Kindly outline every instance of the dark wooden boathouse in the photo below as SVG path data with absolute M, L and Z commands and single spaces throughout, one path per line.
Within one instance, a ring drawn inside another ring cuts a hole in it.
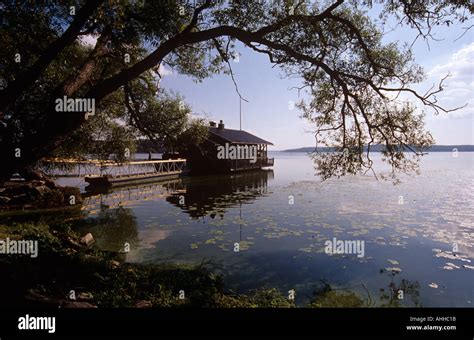
M 264 168 L 273 166 L 274 159 L 268 157 L 267 150 L 268 145 L 273 145 L 272 143 L 243 130 L 226 129 L 222 119 L 216 127 L 216 123 L 211 121 L 208 130 L 208 135 L 206 139 L 202 144 L 191 149 L 186 156 L 187 161 L 187 165 L 192 174 L 223 173 L 230 173 L 238 171 L 244 171 Z M 242 150 L 240 157 L 226 151 L 233 150 Z M 222 155 L 222 150 L 225 150 L 224 157 Z

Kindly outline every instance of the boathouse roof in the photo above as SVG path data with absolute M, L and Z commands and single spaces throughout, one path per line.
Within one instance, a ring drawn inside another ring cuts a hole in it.
M 223 124 L 222 119 L 218 126 L 213 122 L 210 122 L 209 133 L 218 137 L 230 143 L 237 144 L 259 144 L 274 145 L 272 143 L 243 130 L 226 129 Z

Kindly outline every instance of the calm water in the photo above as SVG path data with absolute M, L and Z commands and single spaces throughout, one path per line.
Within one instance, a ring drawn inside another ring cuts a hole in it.
M 472 306 L 474 302 L 474 153 L 462 153 L 456 158 L 450 153 L 433 153 L 423 158 L 421 175 L 402 178 L 402 184 L 394 185 L 389 181 L 378 181 L 372 176 L 353 176 L 321 182 L 315 175 L 311 159 L 302 153 L 274 153 L 275 165 L 274 170 L 228 176 L 197 177 L 173 180 L 163 183 L 115 190 L 107 194 L 87 196 L 85 208 L 89 217 L 80 222 L 78 227 L 81 232 L 92 232 L 99 247 L 109 250 L 118 250 L 129 244 L 130 252 L 125 256 L 129 262 L 197 264 L 208 261 L 210 267 L 223 276 L 227 288 L 241 293 L 260 287 L 276 287 L 285 293 L 295 288 L 297 302 L 302 305 L 310 298 L 315 287 L 325 283 L 335 289 L 354 291 L 365 299 L 369 294 L 372 301 L 379 305 L 381 294 L 403 289 L 405 293 L 401 305 L 444 306 Z M 335 237 L 339 240 L 359 240 L 365 242 L 363 258 L 353 254 L 328 254 L 324 252 L 324 242 Z M 67 179 L 69 183 L 81 184 L 79 180 Z M 239 252 L 234 251 L 235 242 L 239 244 Z

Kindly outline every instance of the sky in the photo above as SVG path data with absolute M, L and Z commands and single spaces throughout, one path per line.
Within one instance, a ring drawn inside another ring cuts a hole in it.
M 437 116 L 429 112 L 426 117 L 426 128 L 433 136 L 437 144 L 474 144 L 474 28 L 462 36 L 463 28 L 473 24 L 474 20 L 461 24 L 437 28 L 432 32 L 439 41 L 430 41 L 429 46 L 420 38 L 413 47 L 415 61 L 425 69 L 428 78 L 420 84 L 416 84 L 412 88 L 423 93 L 447 74 L 452 74 L 445 83 L 447 87 L 438 97 L 439 103 L 446 107 L 453 108 L 467 104 L 466 108 L 450 113 L 442 113 Z M 287 79 L 282 77 L 282 71 L 270 63 L 267 56 L 238 45 L 239 61 L 232 61 L 232 68 L 241 93 L 248 102 L 242 102 L 242 129 L 274 143 L 272 150 L 281 150 L 315 145 L 314 137 L 311 131 L 313 127 L 298 116 L 302 113 L 291 105 L 299 100 L 298 91 L 294 88 L 298 83 L 298 79 Z M 239 99 L 230 75 L 219 75 L 206 79 L 201 83 L 195 83 L 191 78 L 178 74 L 171 69 L 162 68 L 163 79 L 160 85 L 166 89 L 176 91 L 185 97 L 185 101 L 190 104 L 194 113 L 198 115 L 203 115 L 215 121 L 223 120 L 226 128 L 239 129 Z M 384 37 L 385 41 L 413 42 L 417 32 L 406 27 L 398 26 Z M 394 24 L 384 30 L 390 31 Z

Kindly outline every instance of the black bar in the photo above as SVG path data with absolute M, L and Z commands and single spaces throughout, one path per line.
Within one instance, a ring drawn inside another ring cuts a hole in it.
M 258 337 L 282 337 L 290 339 L 309 336 L 314 339 L 323 334 L 347 338 L 362 336 L 380 338 L 394 337 L 399 338 L 413 337 L 435 339 L 439 338 L 458 339 L 474 339 L 474 310 L 469 308 L 444 309 L 440 308 L 356 309 L 189 309 L 182 309 L 68 309 L 46 310 L 0 310 L 0 336 L 1 340 L 27 336 L 32 338 L 55 337 L 114 337 L 125 336 L 133 339 L 151 335 L 156 335 L 172 337 L 181 336 L 192 338 L 199 336 L 225 338 L 236 336 L 242 339 L 250 335 Z M 55 334 L 50 334 L 45 330 L 18 330 L 18 318 L 26 316 L 55 316 Z M 407 326 L 413 325 L 428 326 L 456 326 L 456 330 L 407 330 Z M 410 317 L 423 319 L 427 321 L 410 321 Z M 446 318 L 440 321 L 435 318 Z

